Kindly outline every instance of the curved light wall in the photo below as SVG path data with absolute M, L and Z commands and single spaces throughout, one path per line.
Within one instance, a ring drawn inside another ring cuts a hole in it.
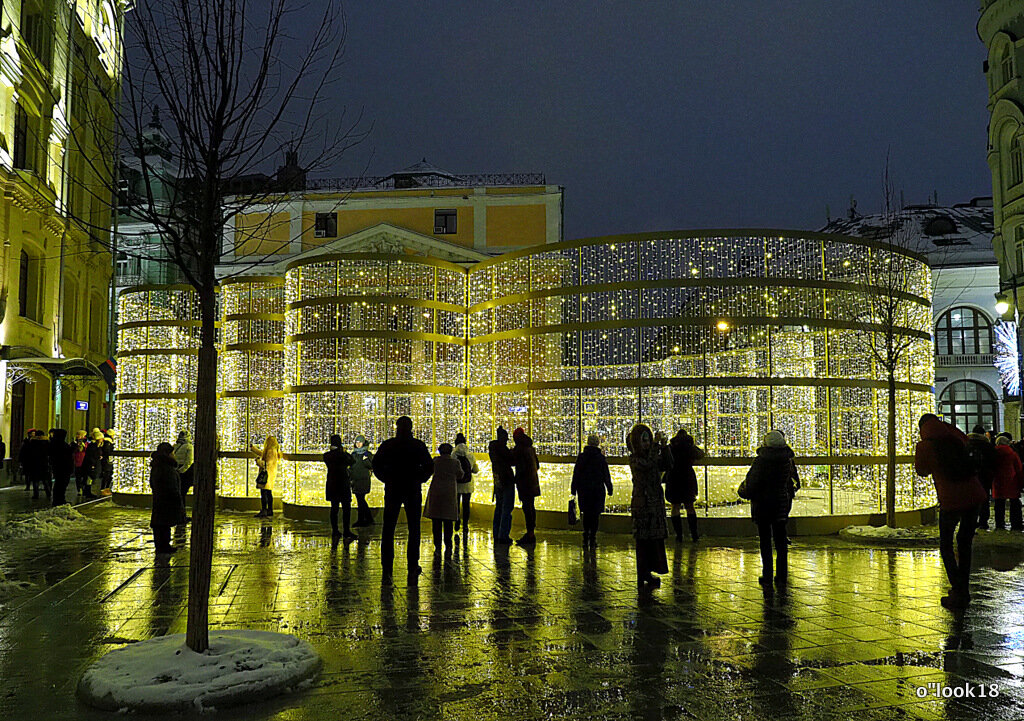
M 541 508 L 563 511 L 574 459 L 589 433 L 598 433 L 612 461 L 620 499 L 629 484 L 624 437 L 638 420 L 670 434 L 684 426 L 709 455 L 699 478 L 712 515 L 737 515 L 735 491 L 765 431 L 783 429 L 799 460 L 804 487 L 795 512 L 807 516 L 878 511 L 884 497 L 887 383 L 869 348 L 883 330 L 869 310 L 883 292 L 873 280 L 895 263 L 911 270 L 901 296 L 897 340 L 908 347 L 897 375 L 898 505 L 902 510 L 933 503 L 931 487 L 914 476 L 910 462 L 917 416 L 933 410 L 929 271 L 922 259 L 881 243 L 838 236 L 772 231 L 713 231 L 641 234 L 567 242 L 510 253 L 467 267 L 415 255 L 345 254 L 316 256 L 289 265 L 280 300 L 281 277 L 246 278 L 222 286 L 224 349 L 221 362 L 222 495 L 254 495 L 244 448 L 274 431 L 286 454 L 277 490 L 286 501 L 310 505 L 324 503 L 322 454 L 329 434 L 339 431 L 347 447 L 361 433 L 375 446 L 390 434 L 396 416 L 410 415 L 417 435 L 433 449 L 463 430 L 482 462 L 497 424 L 530 432 L 543 461 Z M 124 476 L 123 483 L 138 487 L 139 479 Z

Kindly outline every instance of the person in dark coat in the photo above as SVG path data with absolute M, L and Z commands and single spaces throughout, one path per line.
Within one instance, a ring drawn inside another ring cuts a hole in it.
M 452 444 L 444 443 L 438 447 L 439 455 L 433 459 L 433 474 L 424 506 L 424 515 L 432 520 L 433 539 L 435 556 L 439 555 L 441 550 L 442 532 L 446 557 L 452 556 L 453 526 L 459 516 L 458 497 L 458 485 L 464 474 L 462 465 L 453 454 Z
M 159 445 L 151 457 L 149 482 L 152 492 L 152 509 L 150 523 L 153 532 L 156 554 L 171 554 L 177 550 L 170 545 L 171 527 L 179 524 L 186 513 L 181 495 L 180 477 L 177 468 L 178 464 L 173 455 L 173 445 L 165 442 Z
M 967 437 L 956 427 L 942 421 L 933 414 L 924 414 L 919 421 L 920 440 L 915 446 L 914 471 L 921 476 L 932 476 L 939 504 L 940 553 L 951 587 L 949 594 L 941 599 L 942 606 L 952 609 L 964 609 L 971 600 L 969 588 L 973 539 L 980 504 L 987 500 L 987 494 L 976 474 L 966 448 Z M 954 551 L 954 532 L 957 541 Z
M 785 586 L 788 576 L 788 540 L 786 528 L 794 494 L 799 488 L 799 478 L 794 460 L 794 453 L 786 443 L 784 435 L 779 430 L 771 430 L 766 434 L 754 460 L 741 486 L 739 496 L 751 500 L 751 516 L 758 529 L 762 564 L 762 575 L 758 581 L 767 592 L 773 589 L 773 540 L 775 548 L 775 585 Z
M 677 542 L 682 542 L 683 530 L 679 506 L 685 506 L 691 541 L 696 542 L 699 538 L 697 523 L 697 517 L 694 505 L 698 494 L 698 484 L 694 464 L 705 456 L 703 450 L 696 446 L 695 441 L 684 429 L 680 429 L 670 441 L 669 447 L 673 457 L 673 467 L 665 476 L 665 498 L 671 505 L 671 519 Z
M 608 463 L 601 449 L 599 437 L 593 434 L 588 436 L 587 444 L 577 458 L 574 467 L 570 491 L 573 496 L 577 496 L 583 524 L 583 546 L 596 547 L 596 535 L 604 508 L 606 494 L 611 497 L 613 490 Z
M 408 416 L 402 416 L 396 422 L 396 436 L 381 443 L 372 461 L 372 471 L 385 485 L 381 557 L 384 582 L 390 582 L 392 574 L 394 557 L 394 535 L 400 510 L 404 507 L 408 526 L 408 585 L 416 585 L 422 569 L 419 564 L 421 501 L 421 485 L 429 479 L 434 467 L 434 462 L 425 444 L 413 437 L 412 422 Z
M 353 463 L 349 470 L 352 489 L 357 501 L 357 519 L 353 527 L 362 527 L 374 525 L 373 515 L 365 499 L 371 490 L 373 452 L 369 452 L 369 446 L 364 436 L 358 434 L 355 439 L 352 452 Z
M 539 480 L 539 461 L 531 439 L 522 428 L 517 428 L 513 434 L 514 446 L 512 450 L 513 462 L 515 469 L 515 485 L 518 492 L 526 526 L 526 533 L 515 542 L 519 545 L 527 545 L 535 543 L 536 510 L 535 505 L 535 499 L 541 495 Z
M 49 464 L 54 481 L 53 486 L 52 505 L 55 507 L 67 503 L 66 493 L 74 468 L 73 447 L 67 441 L 67 431 L 63 429 L 52 429 L 50 433 L 49 450 Z
M 330 436 L 330 450 L 323 454 L 323 460 L 327 467 L 326 486 L 326 499 L 331 503 L 330 519 L 332 527 L 332 535 L 336 537 L 343 536 L 345 541 L 355 540 L 357 536 L 350 531 L 351 502 L 351 491 L 349 470 L 353 463 L 353 457 L 343 449 L 342 442 L 339 435 L 335 434 Z M 343 510 L 343 533 L 338 528 L 339 503 Z
M 646 585 L 652 588 L 660 587 L 660 580 L 653 573 L 667 573 L 668 569 L 664 542 L 667 535 L 667 529 L 662 474 L 671 469 L 672 457 L 663 434 L 653 436 L 650 428 L 643 424 L 636 424 L 626 439 L 633 487 L 630 508 L 636 551 L 636 564 L 638 588 L 642 591 Z
M 39 486 L 43 486 L 47 499 L 51 498 L 51 478 L 49 466 L 49 442 L 46 438 L 43 430 L 35 430 L 32 439 L 28 442 L 23 463 L 33 490 L 33 499 L 39 499 Z
M 18 450 L 17 460 L 18 470 L 25 485 L 25 491 L 31 490 L 31 478 L 29 474 L 27 462 L 30 451 L 30 444 L 35 436 L 35 429 L 28 429 L 25 436 L 22 440 Z
M 496 432 L 496 438 L 488 444 L 488 453 L 493 475 L 493 494 L 495 505 L 493 521 L 493 536 L 495 544 L 512 544 L 510 536 L 512 515 L 515 499 L 515 476 L 513 455 L 507 444 L 509 438 L 507 430 L 499 425 Z
M 994 444 L 988 431 L 981 425 L 976 425 L 967 436 L 966 448 L 973 470 L 986 493 L 986 497 L 979 506 L 977 525 L 978 530 L 989 531 L 989 524 L 993 482 L 996 469 L 996 456 Z
M 88 470 L 89 478 L 90 495 L 92 494 L 91 490 L 92 484 L 103 478 L 103 436 L 99 429 L 93 429 L 91 436 L 91 440 L 88 444 L 86 451 L 85 464 Z
M 103 435 L 102 454 L 103 463 L 102 468 L 102 474 L 101 491 L 107 491 L 106 495 L 110 495 L 110 489 L 112 488 L 113 472 L 113 451 L 114 449 L 113 438 L 110 431 L 105 431 Z
M 72 445 L 72 451 L 76 486 L 79 499 L 91 499 L 95 498 L 90 485 L 90 468 L 87 464 L 87 453 L 89 444 L 85 430 L 78 430 Z

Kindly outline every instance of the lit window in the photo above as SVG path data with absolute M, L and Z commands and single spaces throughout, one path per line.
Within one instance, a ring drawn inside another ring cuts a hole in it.
M 998 402 L 994 392 L 987 385 L 971 380 L 961 380 L 950 384 L 941 392 L 939 400 L 939 411 L 945 419 L 965 432 L 969 432 L 977 425 L 982 425 L 988 430 L 998 431 Z
M 936 325 L 936 346 L 938 355 L 988 354 L 992 352 L 992 325 L 988 318 L 978 311 L 969 307 L 958 307 L 945 312 L 939 319 Z
M 435 210 L 434 219 L 434 234 L 453 234 L 457 232 L 457 210 Z
M 332 238 L 337 237 L 337 213 L 316 213 L 314 235 L 318 238 Z

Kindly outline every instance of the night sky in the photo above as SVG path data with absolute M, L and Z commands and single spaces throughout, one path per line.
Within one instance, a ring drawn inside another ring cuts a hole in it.
M 360 110 L 375 124 L 371 137 L 347 156 L 335 175 L 386 174 L 424 158 L 452 172 L 545 172 L 548 182 L 565 186 L 565 238 L 662 229 L 763 226 L 816 229 L 826 223 L 826 204 L 834 216 L 845 213 L 852 194 L 863 212 L 878 211 L 887 150 L 893 177 L 909 203 L 925 202 L 934 190 L 943 204 L 991 194 L 991 179 L 985 160 L 987 118 L 983 46 L 976 34 L 978 3 L 972 0 L 785 0 L 675 0 L 671 2 L 492 2 L 487 0 L 384 3 L 361 0 L 346 4 L 350 33 L 339 106 Z

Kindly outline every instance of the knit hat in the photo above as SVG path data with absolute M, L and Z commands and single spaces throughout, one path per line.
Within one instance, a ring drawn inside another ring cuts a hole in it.
M 452 444 L 446 443 L 442 443 L 438 448 L 438 452 L 442 455 L 451 455 L 453 450 Z
M 1009 437 L 1002 435 L 998 435 L 995 441 L 995 445 L 999 446 L 1002 445 L 1010 445 L 1011 441 Z
M 595 434 L 589 434 L 587 440 L 587 446 L 600 447 L 600 441 L 599 437 Z
M 762 445 L 766 447 L 783 447 L 787 445 L 783 433 L 777 430 L 771 430 L 764 436 Z
M 460 432 L 456 435 L 455 440 L 455 445 L 465 444 L 467 442 L 466 438 L 464 434 Z
M 512 439 L 517 439 L 525 435 L 525 430 L 521 427 L 517 427 L 514 431 L 512 435 Z
M 341 438 L 339 434 L 331 434 L 329 441 L 331 447 L 341 449 L 342 447 L 342 442 Z

